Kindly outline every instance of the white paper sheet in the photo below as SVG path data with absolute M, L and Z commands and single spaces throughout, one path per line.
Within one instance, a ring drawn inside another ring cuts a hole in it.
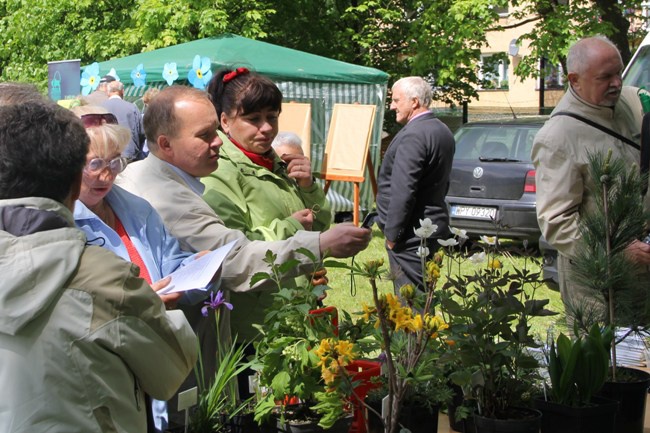
M 172 279 L 169 285 L 156 292 L 159 294 L 167 294 L 192 290 L 205 290 L 208 285 L 222 265 L 223 261 L 234 245 L 238 241 L 232 241 L 224 246 L 212 251 L 180 268 L 171 274 Z

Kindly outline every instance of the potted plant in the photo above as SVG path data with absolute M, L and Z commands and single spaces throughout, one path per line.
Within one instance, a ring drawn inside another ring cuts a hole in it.
M 542 433 L 610 433 L 614 431 L 616 412 L 618 408 L 618 402 L 596 396 L 606 381 L 609 365 L 609 348 L 613 338 L 613 331 L 608 327 L 602 329 L 594 323 L 588 333 L 577 337 L 572 341 L 561 332 L 556 341 L 551 341 L 550 347 L 546 355 L 547 367 L 551 384 L 550 393 L 534 400 L 535 407 L 542 412 Z
M 218 341 L 217 348 L 217 370 L 214 378 L 206 378 L 200 356 L 195 371 L 199 392 L 197 405 L 192 409 L 187 432 L 193 433 L 224 432 L 227 425 L 232 427 L 228 431 L 234 433 L 238 429 L 232 428 L 233 420 L 247 407 L 248 401 L 240 401 L 237 390 L 237 375 L 246 370 L 251 364 L 245 360 L 245 346 L 237 344 L 235 337 L 232 343 L 227 349 Z M 232 309 L 232 305 L 225 301 L 222 291 L 210 294 L 209 300 L 205 302 L 202 312 L 205 317 L 214 316 L 215 324 L 218 329 L 220 317 L 220 309 L 225 308 Z
M 429 252 L 426 241 L 438 228 L 427 218 L 420 221 L 421 227 L 413 229 L 422 242 L 418 251 L 423 272 L 422 292 L 409 284 L 402 286 L 398 296 L 392 293 L 380 294 L 376 281 L 388 275 L 383 259 L 350 266 L 334 261 L 326 262 L 328 267 L 340 267 L 348 269 L 356 276 L 365 277 L 371 285 L 374 305 L 364 305 L 359 322 L 372 331 L 363 342 L 372 342 L 377 350 L 385 372 L 381 389 L 372 393 L 382 396 L 382 405 L 366 404 L 370 419 L 374 418 L 381 423 L 381 432 L 394 433 L 406 427 L 414 428 L 415 424 L 409 422 L 413 417 L 413 413 L 419 409 L 428 417 L 427 424 L 429 428 L 437 420 L 439 404 L 450 398 L 451 392 L 446 383 L 445 368 L 441 360 L 448 347 L 445 331 L 447 325 L 439 314 L 439 299 L 436 295 L 436 288 L 440 275 L 438 264 L 426 262 Z
M 606 323 L 613 329 L 625 328 L 624 336 L 645 329 L 650 321 L 647 298 L 650 276 L 645 268 L 630 261 L 627 250 L 630 243 L 643 236 L 649 216 L 643 207 L 643 180 L 639 175 L 637 167 L 629 167 L 622 159 L 612 158 L 611 150 L 605 155 L 599 153 L 591 154 L 589 160 L 589 172 L 596 202 L 591 212 L 581 216 L 581 238 L 576 255 L 572 259 L 575 268 L 572 276 L 585 287 L 591 289 L 589 297 L 580 301 L 581 305 L 573 305 L 570 309 L 577 326 L 584 333 L 592 323 Z M 650 376 L 641 370 L 618 367 L 616 346 L 623 338 L 615 338 L 610 345 L 610 375 L 602 390 L 603 395 L 619 400 L 620 411 L 616 419 L 616 432 L 643 432 L 645 413 L 645 401 L 650 381 Z M 584 314 L 585 303 L 588 307 L 589 314 Z
M 409 392 L 404 398 L 402 407 L 399 413 L 398 424 L 407 429 L 412 433 L 433 433 L 437 431 L 439 412 L 442 404 L 450 395 L 450 389 L 444 383 L 444 377 L 414 383 Z M 382 409 L 382 403 L 389 394 L 384 376 L 381 385 L 368 393 L 365 402 L 371 409 L 368 413 L 368 433 L 385 433 L 385 427 L 381 417 Z
M 276 256 L 268 251 L 265 261 L 269 264 L 271 272 L 254 275 L 253 281 L 260 279 L 271 279 L 278 284 L 278 292 L 274 294 L 274 301 L 268 308 L 262 325 L 256 325 L 262 337 L 255 342 L 256 354 L 253 369 L 258 371 L 259 391 L 255 408 L 255 419 L 259 424 L 270 421 L 277 424 L 282 431 L 297 431 L 307 426 L 311 431 L 334 430 L 348 431 L 351 423 L 351 396 L 353 391 L 352 374 L 347 368 L 356 357 L 355 346 L 352 342 L 338 337 L 337 314 L 335 309 L 317 309 L 317 301 L 322 295 L 327 286 L 282 287 L 282 274 L 297 264 L 293 261 L 281 264 L 275 263 Z M 316 258 L 306 249 L 297 250 L 316 263 Z
M 482 236 L 482 252 L 475 253 L 467 259 L 479 266 L 477 270 L 468 273 L 461 271 L 460 262 L 466 259 L 462 254 L 449 248 L 444 255 L 448 271 L 447 280 L 440 293 L 442 311 L 449 325 L 449 338 L 454 341 L 449 361 L 452 371 L 449 378 L 464 390 L 465 398 L 473 401 L 475 406 L 474 421 L 476 431 L 499 431 L 538 432 L 541 414 L 530 407 L 532 391 L 540 378 L 538 372 L 539 362 L 533 353 L 542 345 L 531 336 L 529 320 L 533 317 L 557 314 L 545 308 L 549 301 L 535 298 L 535 290 L 542 284 L 539 272 L 531 272 L 527 266 L 533 259 L 524 252 L 525 262 L 523 269 L 504 270 L 497 254 L 499 246 L 497 238 Z M 462 239 L 466 234 L 455 230 L 457 237 Z M 450 242 L 449 247 L 458 245 Z

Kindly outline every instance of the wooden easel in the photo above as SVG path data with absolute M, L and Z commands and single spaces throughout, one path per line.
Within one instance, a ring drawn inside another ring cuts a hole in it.
M 376 105 L 348 104 L 335 104 L 333 110 L 321 172 L 321 176 L 325 181 L 324 190 L 326 194 L 332 181 L 352 182 L 354 186 L 354 198 L 353 221 L 355 225 L 359 225 L 360 191 L 360 184 L 365 181 L 365 171 L 368 166 L 373 192 L 376 197 L 377 187 L 373 165 L 368 151 L 374 120 Z
M 302 142 L 302 147 L 305 155 L 311 158 L 311 104 L 307 103 L 287 102 L 282 103 L 282 110 L 279 119 L 279 131 L 288 131 L 293 132 L 301 138 Z
M 332 181 L 336 180 L 339 181 L 353 182 L 354 185 L 353 196 L 354 207 L 353 212 L 353 222 L 355 225 L 359 225 L 360 217 L 359 218 L 360 200 L 360 184 L 365 181 L 365 177 L 347 176 L 340 176 L 332 174 L 331 176 L 327 176 L 325 177 L 324 193 L 327 194 Z M 376 198 L 377 192 L 377 183 L 374 168 L 370 154 L 367 155 L 366 163 L 368 170 L 374 199 Z

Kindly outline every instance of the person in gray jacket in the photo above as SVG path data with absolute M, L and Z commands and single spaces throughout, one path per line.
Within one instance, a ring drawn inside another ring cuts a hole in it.
M 396 292 L 405 284 L 411 284 L 423 290 L 423 279 L 421 261 L 419 254 L 420 238 L 415 235 L 414 229 L 419 228 L 421 219 L 429 218 L 439 229 L 425 241 L 430 256 L 438 249 L 437 239 L 447 239 L 450 235 L 448 210 L 445 202 L 455 149 L 454 137 L 448 127 L 429 110 L 432 96 L 431 86 L 422 78 L 414 76 L 401 78 L 392 86 L 392 99 L 390 107 L 396 114 L 396 122 L 404 126 L 395 136 L 386 151 L 377 179 L 378 187 L 376 201 L 378 216 L 378 225 L 385 235 L 387 252 Z
M 104 248 L 86 245 L 86 236 L 75 227 L 72 212 L 79 190 L 89 139 L 79 119 L 67 109 L 42 101 L 2 105 L 3 93 L 0 97 L 0 274 L 4 277 L 0 294 L 0 386 L 3 396 L 0 400 L 0 431 L 8 433 L 59 432 L 64 433 L 111 432 L 146 433 L 145 393 L 162 400 L 170 398 L 193 367 L 197 357 L 196 338 L 181 311 L 166 311 L 161 300 L 144 280 L 137 278 L 137 268 Z

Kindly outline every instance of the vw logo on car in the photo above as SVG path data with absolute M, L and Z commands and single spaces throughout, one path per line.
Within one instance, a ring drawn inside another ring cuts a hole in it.
M 479 179 L 482 177 L 484 172 L 482 167 L 475 167 L 473 171 L 473 174 L 474 178 Z

